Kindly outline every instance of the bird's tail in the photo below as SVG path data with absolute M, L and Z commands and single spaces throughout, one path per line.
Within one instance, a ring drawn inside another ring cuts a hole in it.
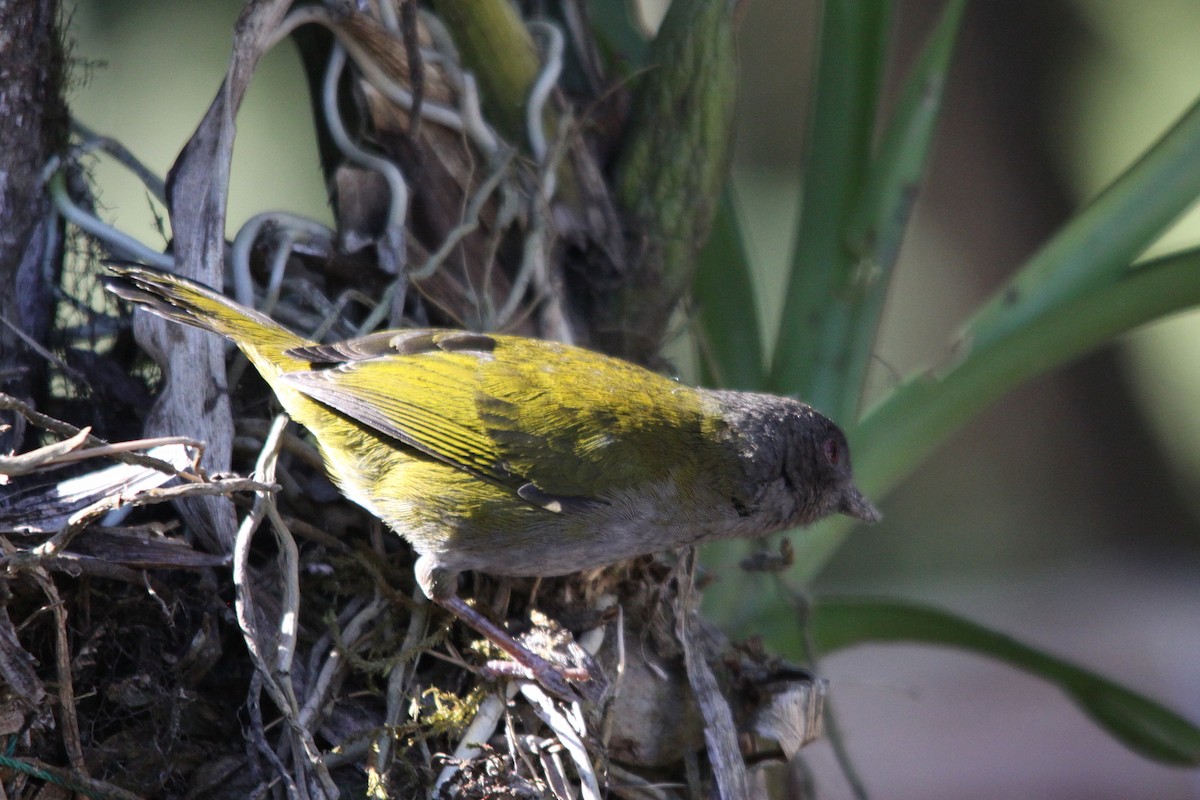
M 286 355 L 288 350 L 313 344 L 288 330 L 260 312 L 246 307 L 207 287 L 176 275 L 143 266 L 109 265 L 104 281 L 106 288 L 121 297 L 167 319 L 216 333 L 234 341 L 261 370 L 266 361 L 277 370 L 289 371 L 294 360 Z

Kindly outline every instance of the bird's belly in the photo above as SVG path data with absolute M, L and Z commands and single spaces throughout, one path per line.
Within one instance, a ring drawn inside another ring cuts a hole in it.
M 383 460 L 377 448 L 345 447 L 336 449 L 341 457 L 327 458 L 336 448 L 325 448 L 330 475 L 346 495 L 383 520 L 421 555 L 432 557 L 439 566 L 453 571 L 474 570 L 497 575 L 554 577 L 728 535 L 735 535 L 736 516 L 730 507 L 715 508 L 703 502 L 688 484 L 668 480 L 631 490 L 611 490 L 596 500 L 571 504 L 562 511 L 549 510 L 520 498 L 512 488 L 491 483 L 455 467 L 394 447 Z M 371 452 L 377 457 L 369 463 L 353 455 Z
M 737 515 L 730 509 L 706 507 L 695 498 L 681 495 L 673 486 L 640 489 L 636 492 L 612 492 L 600 499 L 569 504 L 563 511 L 553 511 L 527 502 L 507 488 L 484 482 L 459 472 L 440 495 L 406 495 L 403 500 L 382 502 L 378 513 L 421 554 L 435 558 L 440 566 L 453 570 L 475 570 L 498 575 L 525 576 L 555 576 L 601 566 L 730 534 Z

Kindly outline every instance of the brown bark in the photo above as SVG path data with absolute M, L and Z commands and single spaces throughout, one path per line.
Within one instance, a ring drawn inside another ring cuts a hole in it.
M 0 385 L 5 392 L 37 401 L 45 374 L 45 363 L 22 337 L 43 343 L 52 319 L 52 287 L 61 257 L 61 227 L 49 214 L 50 206 L 40 172 L 50 156 L 61 151 L 67 136 L 67 114 L 63 97 L 64 57 L 59 28 L 59 7 L 56 0 L 0 0 L 0 126 L 0 370 Z M 15 415 L 0 419 L 0 452 L 15 449 L 22 439 L 23 421 Z M 4 422 L 13 426 L 4 431 Z

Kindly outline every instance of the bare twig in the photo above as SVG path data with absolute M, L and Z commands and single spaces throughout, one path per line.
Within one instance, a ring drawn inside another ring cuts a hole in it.
M 55 653 L 61 728 L 63 735 L 63 742 L 72 770 L 80 776 L 88 777 L 80 736 L 71 669 L 72 658 L 67 629 L 67 610 L 50 575 L 43 569 L 35 567 L 31 574 L 46 596 L 55 620 Z
M 728 701 L 723 694 L 705 657 L 704 647 L 700 641 L 696 619 L 698 614 L 699 593 L 694 586 L 695 548 L 688 548 L 680 551 L 675 575 L 679 586 L 676 610 L 676 636 L 683 648 L 688 679 L 704 720 L 704 733 L 708 758 L 721 796 L 731 798 L 756 798 L 762 796 L 755 781 L 751 781 L 744 761 L 738 748 L 737 731 Z
M 48 780 L 79 795 L 108 800 L 143 800 L 139 796 L 111 783 L 95 779 L 81 773 L 67 771 L 34 758 L 13 759 L 10 755 L 7 760 L 18 762 L 26 766 L 22 771 L 44 780 Z
M 167 461 L 135 453 L 121 452 L 122 448 L 89 434 L 83 439 L 90 447 L 105 448 L 112 448 L 101 453 L 123 463 L 137 465 L 159 470 L 194 483 L 201 483 L 204 479 L 198 475 L 179 470 Z M 32 424 L 42 429 L 50 431 L 66 438 L 76 437 L 81 433 L 81 429 L 37 411 L 28 404 L 7 394 L 0 393 L 0 409 L 16 411 Z M 203 443 L 195 440 L 180 437 L 177 441 L 203 450 Z
M 283 565 L 285 588 L 281 622 L 281 634 L 276 659 L 268 659 L 264 651 L 264 642 L 258 630 L 252 586 L 249 576 L 249 553 L 252 536 L 264 517 L 270 516 L 274 525 L 281 525 L 282 520 L 272 508 L 273 502 L 270 492 L 258 492 L 253 507 L 239 528 L 235 542 L 233 565 L 237 617 L 249 652 L 264 686 L 287 721 L 295 740 L 294 750 L 297 756 L 303 755 L 304 761 L 297 760 L 297 767 L 305 763 L 313 770 L 326 797 L 335 798 L 339 794 L 317 747 L 312 732 L 300 722 L 298 705 L 286 667 L 290 668 L 290 642 L 294 640 L 294 627 L 299 611 L 297 560 L 285 557 Z M 273 479 L 282 433 L 288 419 L 281 415 L 275 420 L 255 469 L 256 478 Z M 276 527 L 276 534 L 281 543 L 281 551 L 290 549 L 285 542 L 291 537 L 283 527 Z M 308 784 L 301 780 L 295 784 L 302 791 Z
M 521 694 L 529 701 L 535 713 L 552 730 L 571 756 L 581 780 L 581 790 L 585 800 L 600 800 L 601 796 L 598 783 L 582 738 L 588 734 L 581 710 L 577 702 L 561 709 L 536 683 L 522 680 L 519 685 Z
M 375 748 L 377 755 L 373 760 L 380 774 L 386 774 L 391 762 L 393 738 L 392 732 L 399 723 L 408 706 L 409 674 L 407 669 L 410 658 L 398 658 L 389 671 L 386 695 L 386 708 L 383 726 Z M 428 622 L 427 606 L 422 590 L 414 586 L 413 595 L 414 606 L 409 618 L 409 624 L 401 648 L 402 655 L 410 653 L 414 671 L 421 651 L 417 649 Z

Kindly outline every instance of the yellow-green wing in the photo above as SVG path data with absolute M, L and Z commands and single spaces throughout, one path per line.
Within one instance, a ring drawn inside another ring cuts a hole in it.
M 408 331 L 375 335 L 336 344 L 311 346 L 289 351 L 289 355 L 311 362 L 313 369 L 283 376 L 289 384 L 329 407 L 430 456 L 511 488 L 526 501 L 557 510 L 616 488 L 639 485 L 665 476 L 669 471 L 696 461 L 703 421 L 697 391 L 623 361 L 562 344 L 518 337 L 438 331 Z
M 447 331 L 416 330 L 397 333 L 388 332 L 326 345 L 307 346 L 289 351 L 288 355 L 310 362 L 312 369 L 282 376 L 289 385 L 345 416 L 382 433 L 429 456 L 495 481 L 520 484 L 519 480 L 499 466 L 500 455 L 480 421 L 475 400 L 479 362 L 490 358 L 491 340 L 485 336 Z
M 480 367 L 481 384 L 478 400 L 481 419 L 505 466 L 551 496 L 586 497 L 655 481 L 701 460 L 703 415 L 697 390 L 624 361 L 558 343 L 514 337 L 498 337 L 492 360 Z

